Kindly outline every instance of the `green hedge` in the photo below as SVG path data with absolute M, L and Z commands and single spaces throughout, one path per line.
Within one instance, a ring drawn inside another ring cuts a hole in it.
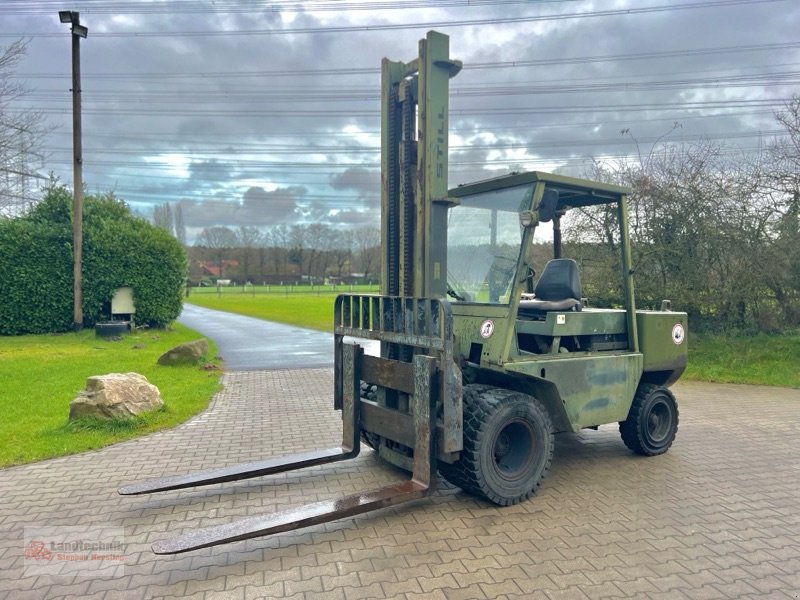
M 83 280 L 83 302 L 84 324 L 90 326 L 108 316 L 103 314 L 103 304 L 109 301 L 114 290 L 125 286 L 133 288 L 137 324 L 161 327 L 176 319 L 181 310 L 186 269 L 185 251 L 178 241 L 163 230 L 132 214 L 124 202 L 111 195 L 85 197 L 84 204 Z M 0 219 L 0 335 L 66 331 L 73 323 L 71 194 L 65 187 L 54 187 L 47 191 L 43 200 L 26 215 L 15 219 Z

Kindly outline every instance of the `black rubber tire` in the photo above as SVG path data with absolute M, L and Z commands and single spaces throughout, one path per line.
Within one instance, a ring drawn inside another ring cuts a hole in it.
M 446 480 L 470 493 L 481 496 L 498 505 L 505 506 L 516 504 L 532 496 L 549 470 L 554 452 L 554 443 L 552 422 L 546 410 L 536 398 L 519 392 L 490 386 L 474 384 L 463 386 L 464 446 L 459 460 L 452 464 L 439 462 L 439 471 Z
M 368 432 L 361 428 L 361 438 L 362 442 L 366 443 L 369 447 L 376 451 L 378 451 L 380 444 L 380 436 L 370 432 Z
M 373 401 L 377 400 L 377 387 L 361 380 L 360 385 L 360 396 L 365 399 Z M 381 440 L 380 436 L 370 432 L 361 429 L 361 440 L 374 450 L 378 450 Z
M 651 384 L 640 384 L 633 401 L 627 419 L 619 424 L 620 433 L 623 441 L 630 450 L 642 456 L 653 456 L 665 453 L 671 446 L 677 434 L 679 418 L 679 413 L 676 399 L 670 390 L 663 386 Z

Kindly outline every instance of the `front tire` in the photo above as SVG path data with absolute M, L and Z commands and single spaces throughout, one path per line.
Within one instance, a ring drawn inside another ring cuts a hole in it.
M 627 419 L 619 424 L 620 433 L 623 441 L 628 448 L 634 452 L 643 456 L 653 456 L 663 454 L 670 448 L 675 438 L 678 429 L 679 413 L 676 399 L 669 389 L 663 386 L 651 384 L 641 384 L 638 388 L 629 412 Z
M 439 469 L 443 477 L 469 493 L 479 495 L 498 505 L 505 506 L 516 504 L 532 496 L 550 468 L 554 450 L 553 427 L 548 414 L 543 406 L 536 398 L 516 391 L 482 385 L 465 385 L 463 393 L 463 407 L 464 421 L 463 448 L 460 459 L 452 464 L 439 462 Z

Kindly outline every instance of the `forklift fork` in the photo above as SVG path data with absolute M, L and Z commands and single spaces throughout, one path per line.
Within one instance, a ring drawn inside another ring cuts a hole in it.
M 431 356 L 417 355 L 413 359 L 414 393 L 411 398 L 415 441 L 412 476 L 410 480 L 367 491 L 265 515 L 256 516 L 213 527 L 206 528 L 153 544 L 153 552 L 157 554 L 174 554 L 324 523 L 421 498 L 433 491 L 436 472 L 436 390 L 437 360 Z M 358 344 L 341 344 L 343 435 L 341 447 L 310 452 L 185 475 L 158 479 L 124 486 L 118 492 L 124 496 L 187 488 L 258 477 L 355 458 L 360 452 L 360 375 L 363 350 Z

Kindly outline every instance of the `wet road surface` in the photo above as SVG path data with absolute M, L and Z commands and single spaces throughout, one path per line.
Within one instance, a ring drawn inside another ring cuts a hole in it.
M 219 355 L 223 358 L 226 371 L 239 371 L 271 369 L 333 367 L 333 334 L 326 333 L 234 314 L 195 306 L 187 303 L 178 321 L 211 339 L 217 344 Z

